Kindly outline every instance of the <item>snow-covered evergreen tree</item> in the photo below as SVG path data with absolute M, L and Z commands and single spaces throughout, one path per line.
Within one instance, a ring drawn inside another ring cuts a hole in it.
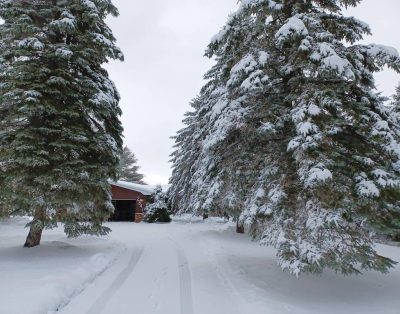
M 393 105 L 396 111 L 399 111 L 400 103 L 400 84 L 399 84 L 396 89 L 395 95 L 393 97 Z
M 230 96 L 226 83 L 229 79 L 229 66 L 239 61 L 242 54 L 242 45 L 249 46 L 253 38 L 249 34 L 254 26 L 252 19 L 234 15 L 229 20 L 226 28 L 232 32 L 225 45 L 218 47 L 218 39 L 224 35 L 225 29 L 213 39 L 209 49 L 206 54 L 210 57 L 216 56 L 217 63 L 205 76 L 209 81 L 203 88 L 198 98 L 194 100 L 192 105 L 194 112 L 188 113 L 184 123 L 188 126 L 177 134 L 176 141 L 176 150 L 173 154 L 173 174 L 171 178 L 171 200 L 174 211 L 194 211 L 198 213 L 225 208 L 227 199 L 229 203 L 231 216 L 239 217 L 240 212 L 239 205 L 242 201 L 241 189 L 237 189 L 237 193 L 232 193 L 234 186 L 240 186 L 244 180 L 236 180 L 240 176 L 232 175 L 231 167 L 224 167 L 224 164 L 235 163 L 240 163 L 244 160 L 234 153 L 240 152 L 239 148 L 235 146 L 235 140 L 240 132 L 234 132 L 243 127 L 243 117 L 247 110 L 242 105 L 247 96 L 235 95 L 236 100 L 228 101 Z
M 391 215 L 388 215 L 384 225 L 377 225 L 378 233 L 386 235 L 390 239 L 396 241 L 400 241 L 400 212 L 397 207 L 394 207 L 395 210 L 391 212 Z M 400 85 L 396 88 L 396 92 L 393 96 L 393 100 L 390 107 L 389 116 L 392 125 L 398 129 L 395 131 L 398 137 L 400 137 Z
M 115 45 L 115 38 L 104 20 L 109 13 L 115 16 L 119 13 L 110 0 L 82 0 L 60 1 L 34 0 L 0 1 L 0 16 L 5 22 L 0 27 L 0 60 L 2 67 L 0 75 L 0 165 L 3 179 L 0 198 L 17 213 L 34 216 L 25 246 L 31 247 L 39 244 L 43 229 L 54 227 L 59 220 L 65 223 L 65 231 L 70 237 L 85 234 L 103 235 L 110 231 L 101 223 L 113 210 L 108 179 L 116 177 L 120 154 L 122 150 L 122 127 L 120 121 L 119 94 L 102 65 L 110 59 L 123 59 L 122 53 Z
M 176 143 L 175 148 L 178 148 L 171 156 L 171 162 L 173 162 L 173 174 L 171 177 L 171 182 L 172 184 L 169 192 L 173 212 L 178 212 L 187 205 L 191 204 L 194 193 L 191 192 L 192 184 L 192 178 L 195 172 L 194 170 L 200 159 L 201 147 L 201 141 L 199 132 L 200 128 L 197 122 L 199 121 L 198 112 L 203 101 L 199 98 L 194 100 L 191 105 L 194 110 L 193 112 L 188 112 L 183 122 L 186 126 L 184 129 L 180 130 L 174 138 Z
M 171 222 L 170 213 L 168 203 L 168 196 L 163 190 L 161 186 L 157 186 L 154 195 L 154 201 L 150 204 L 146 206 L 145 210 L 144 221 L 150 223 L 154 223 L 158 222 L 163 223 L 167 223 Z
M 138 171 L 140 167 L 137 165 L 138 161 L 138 160 L 135 155 L 129 148 L 125 146 L 122 153 L 120 160 L 119 169 L 118 171 L 119 175 L 119 179 L 125 181 L 137 183 L 144 184 L 143 177 L 144 179 L 144 175 L 139 173 Z
M 325 267 L 347 274 L 373 269 L 385 272 L 394 262 L 377 254 L 373 247 L 371 230 L 376 226 L 387 227 L 400 211 L 400 157 L 399 138 L 394 121 L 380 96 L 374 90 L 373 73 L 387 66 L 400 71 L 400 60 L 396 50 L 379 45 L 363 45 L 356 43 L 370 32 L 369 26 L 353 17 L 345 17 L 341 11 L 343 6 L 355 6 L 360 1 L 340 0 L 315 1 L 309 0 L 243 0 L 240 7 L 210 44 L 207 55 L 216 58 L 216 65 L 206 76 L 210 81 L 200 95 L 201 102 L 185 130 L 195 129 L 192 136 L 187 132 L 177 142 L 177 151 L 173 154 L 179 158 L 195 158 L 190 169 L 191 178 L 182 178 L 186 174 L 180 167 L 184 163 L 175 157 L 174 174 L 171 180 L 173 193 L 190 191 L 191 195 L 178 196 L 177 207 L 182 210 L 223 207 L 235 214 L 241 211 L 241 221 L 247 224 L 253 236 L 265 244 L 274 245 L 278 250 L 279 265 L 296 275 L 305 272 L 321 272 Z M 199 152 L 192 148 L 189 153 L 184 145 L 194 136 L 198 140 Z M 176 188 L 176 182 L 186 182 L 190 186 L 183 190 Z

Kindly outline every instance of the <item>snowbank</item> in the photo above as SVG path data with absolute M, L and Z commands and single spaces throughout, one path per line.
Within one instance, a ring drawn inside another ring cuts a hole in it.
M 85 237 L 78 239 L 67 239 L 61 229 L 45 232 L 43 238 L 42 245 L 36 248 L 28 249 L 22 247 L 27 231 L 23 228 L 29 219 L 23 218 L 16 218 L 0 222 L 0 294 L 4 301 L 0 303 L 0 313 L 14 314 L 43 313 L 49 313 L 68 303 L 71 298 L 79 293 L 100 274 L 108 268 L 124 250 L 124 246 L 108 240 L 91 237 Z
M 384 275 L 375 271 L 367 272 L 358 276 L 344 276 L 328 270 L 321 275 L 308 274 L 302 276 L 298 279 L 281 270 L 276 263 L 275 250 L 270 247 L 264 247 L 250 242 L 248 236 L 235 234 L 234 226 L 206 238 L 208 247 L 217 257 L 219 265 L 223 265 L 222 272 L 231 282 L 241 297 L 244 304 L 242 313 L 247 313 L 245 308 L 252 308 L 252 313 L 273 314 L 372 314 L 376 313 L 389 314 L 398 314 L 400 306 L 400 268 L 398 264 L 389 274 Z M 378 252 L 400 262 L 400 248 L 386 245 L 377 244 Z M 249 306 L 249 302 L 253 304 L 254 309 Z
M 202 219 L 204 218 L 200 216 L 196 216 L 189 214 L 182 214 L 184 215 L 175 216 L 171 217 L 173 222 L 186 223 L 226 223 L 228 222 L 225 218 L 221 217 L 210 217 L 206 219 Z

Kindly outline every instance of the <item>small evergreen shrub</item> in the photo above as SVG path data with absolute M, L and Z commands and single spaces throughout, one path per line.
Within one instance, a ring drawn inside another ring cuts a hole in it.
M 154 197 L 154 202 L 146 206 L 145 210 L 144 221 L 150 223 L 167 223 L 171 222 L 170 213 L 168 206 L 168 198 L 166 194 L 162 190 L 160 185 L 156 190 Z

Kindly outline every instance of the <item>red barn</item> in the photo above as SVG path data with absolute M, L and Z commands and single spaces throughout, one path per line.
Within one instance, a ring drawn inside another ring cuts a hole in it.
M 143 218 L 143 211 L 147 202 L 149 201 L 151 196 L 155 190 L 155 186 L 149 186 L 127 182 L 121 181 L 116 182 L 110 182 L 112 191 L 112 201 L 115 208 L 115 212 L 110 218 L 111 221 L 122 221 L 141 222 Z

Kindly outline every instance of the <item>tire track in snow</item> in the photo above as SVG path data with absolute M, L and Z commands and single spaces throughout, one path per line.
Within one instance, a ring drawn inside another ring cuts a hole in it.
M 124 283 L 128 278 L 135 268 L 139 261 L 143 253 L 144 249 L 143 247 L 133 250 L 132 256 L 126 267 L 119 274 L 108 288 L 100 295 L 87 312 L 87 314 L 100 314 L 104 309 L 107 304 L 116 293 L 118 290 Z
M 210 265 L 213 265 L 216 275 L 220 278 L 221 282 L 229 295 L 231 296 L 231 300 L 235 305 L 235 310 L 234 308 L 235 313 L 245 313 L 246 306 L 245 305 L 246 303 L 242 294 L 233 283 L 230 278 L 227 274 L 224 269 L 226 268 L 226 263 L 221 263 L 216 251 L 210 249 L 212 246 L 208 241 L 202 237 L 199 238 L 199 243 L 203 249 L 206 253 L 207 257 L 210 262 Z
M 191 276 L 188 261 L 182 249 L 179 246 L 177 249 L 179 273 L 180 281 L 181 314 L 193 314 L 193 307 L 192 294 L 191 287 L 192 289 L 191 280 Z
M 178 264 L 180 287 L 180 304 L 181 314 L 193 314 L 193 305 L 192 290 L 191 275 L 189 267 L 189 263 L 185 254 L 182 248 L 172 238 L 168 238 L 176 245 L 176 251 L 178 260 Z

